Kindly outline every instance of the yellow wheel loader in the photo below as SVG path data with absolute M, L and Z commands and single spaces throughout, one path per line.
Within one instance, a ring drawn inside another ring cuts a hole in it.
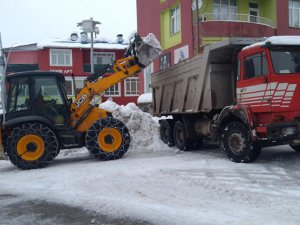
M 86 146 L 90 153 L 100 160 L 111 160 L 120 158 L 127 152 L 130 141 L 130 135 L 128 130 L 122 122 L 112 117 L 112 113 L 98 107 L 98 103 L 104 91 L 122 80 L 139 72 L 146 66 L 152 62 L 160 53 L 161 49 L 159 45 L 151 45 L 151 43 L 159 43 L 151 33 L 146 38 L 142 38 L 136 33 L 125 54 L 124 58 L 120 59 L 109 65 L 100 74 L 93 74 L 87 78 L 85 85 L 77 96 L 74 102 L 67 99 L 66 91 L 64 85 L 65 80 L 62 74 L 54 72 L 45 72 L 39 71 L 15 73 L 6 77 L 7 97 L 5 100 L 5 113 L 2 117 L 2 123 L 1 138 L 5 156 L 15 165 L 21 169 L 30 169 L 46 167 L 59 153 L 61 149 L 65 149 L 76 148 Z M 112 75 L 105 77 L 102 75 L 112 70 L 114 71 Z

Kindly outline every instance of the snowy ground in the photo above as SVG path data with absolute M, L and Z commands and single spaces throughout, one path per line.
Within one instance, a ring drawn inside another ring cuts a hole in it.
M 21 171 L 6 161 L 0 161 L 0 220 L 6 224 L 21 224 L 25 221 L 30 221 L 32 214 L 20 210 L 18 216 L 6 210 L 8 205 L 13 204 L 15 198 L 24 203 L 29 202 L 39 206 L 40 202 L 48 202 L 54 205 L 64 204 L 67 212 L 68 207 L 74 207 L 83 209 L 89 213 L 91 223 L 102 224 L 160 224 L 164 225 L 223 224 L 252 224 L 285 225 L 300 224 L 300 219 L 298 211 L 300 206 L 300 155 L 295 152 L 287 146 L 266 148 L 255 163 L 247 164 L 237 164 L 229 161 L 217 147 L 207 142 L 201 150 L 189 152 L 182 152 L 162 144 L 158 138 L 158 128 L 157 121 L 152 119 L 150 115 L 143 113 L 135 108 L 132 104 L 126 107 L 120 107 L 111 103 L 107 104 L 107 108 L 115 107 L 114 116 L 125 121 L 131 131 L 132 143 L 128 152 L 125 157 L 119 160 L 100 162 L 91 158 L 85 148 L 80 149 L 63 151 L 53 163 L 44 169 L 25 171 Z M 35 215 L 35 224 L 65 224 L 54 217 L 50 221 L 40 216 Z M 99 223 L 97 215 L 104 215 L 112 220 Z M 68 213 L 57 217 L 69 217 Z

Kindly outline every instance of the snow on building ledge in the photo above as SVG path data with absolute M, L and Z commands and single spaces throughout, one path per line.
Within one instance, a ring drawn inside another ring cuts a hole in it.
M 41 41 L 37 43 L 37 47 L 38 49 L 51 48 L 73 48 L 90 49 L 91 47 L 91 42 L 90 38 L 88 38 L 83 41 L 81 37 L 80 38 L 79 36 L 77 40 L 71 40 L 71 38 L 64 39 L 60 38 L 49 38 L 45 40 Z M 129 43 L 125 42 L 120 43 L 114 42 L 112 42 L 104 38 L 97 38 L 93 41 L 93 45 L 94 49 L 117 49 L 122 50 L 127 48 Z

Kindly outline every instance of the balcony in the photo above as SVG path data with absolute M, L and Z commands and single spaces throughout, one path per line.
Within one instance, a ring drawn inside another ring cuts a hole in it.
M 245 14 L 223 14 L 205 13 L 200 15 L 199 14 L 200 21 L 198 24 L 199 29 L 199 33 L 201 44 L 206 44 L 221 40 L 225 38 L 232 37 L 245 37 L 249 38 L 254 37 L 268 37 L 276 35 L 275 23 L 271 20 L 267 18 Z M 197 23 L 195 23 L 194 30 L 195 35 Z
M 276 28 L 274 21 L 264 17 L 250 15 L 248 14 L 230 14 L 226 13 L 226 14 L 205 13 L 203 14 L 201 14 L 199 19 L 200 19 L 201 22 L 218 21 L 237 22 L 246 23 L 250 23 L 263 25 L 268 26 L 274 29 Z

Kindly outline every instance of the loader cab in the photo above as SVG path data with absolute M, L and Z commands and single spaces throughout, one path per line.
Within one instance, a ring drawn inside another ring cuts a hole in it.
M 69 108 L 65 90 L 63 87 L 64 83 L 64 78 L 62 74 L 53 72 L 45 72 L 35 71 L 33 72 L 25 72 L 12 74 L 7 76 L 7 93 L 6 116 L 6 122 L 9 124 L 35 120 L 46 123 L 52 127 L 59 130 L 59 128 L 65 129 L 68 126 L 70 118 L 70 106 Z

